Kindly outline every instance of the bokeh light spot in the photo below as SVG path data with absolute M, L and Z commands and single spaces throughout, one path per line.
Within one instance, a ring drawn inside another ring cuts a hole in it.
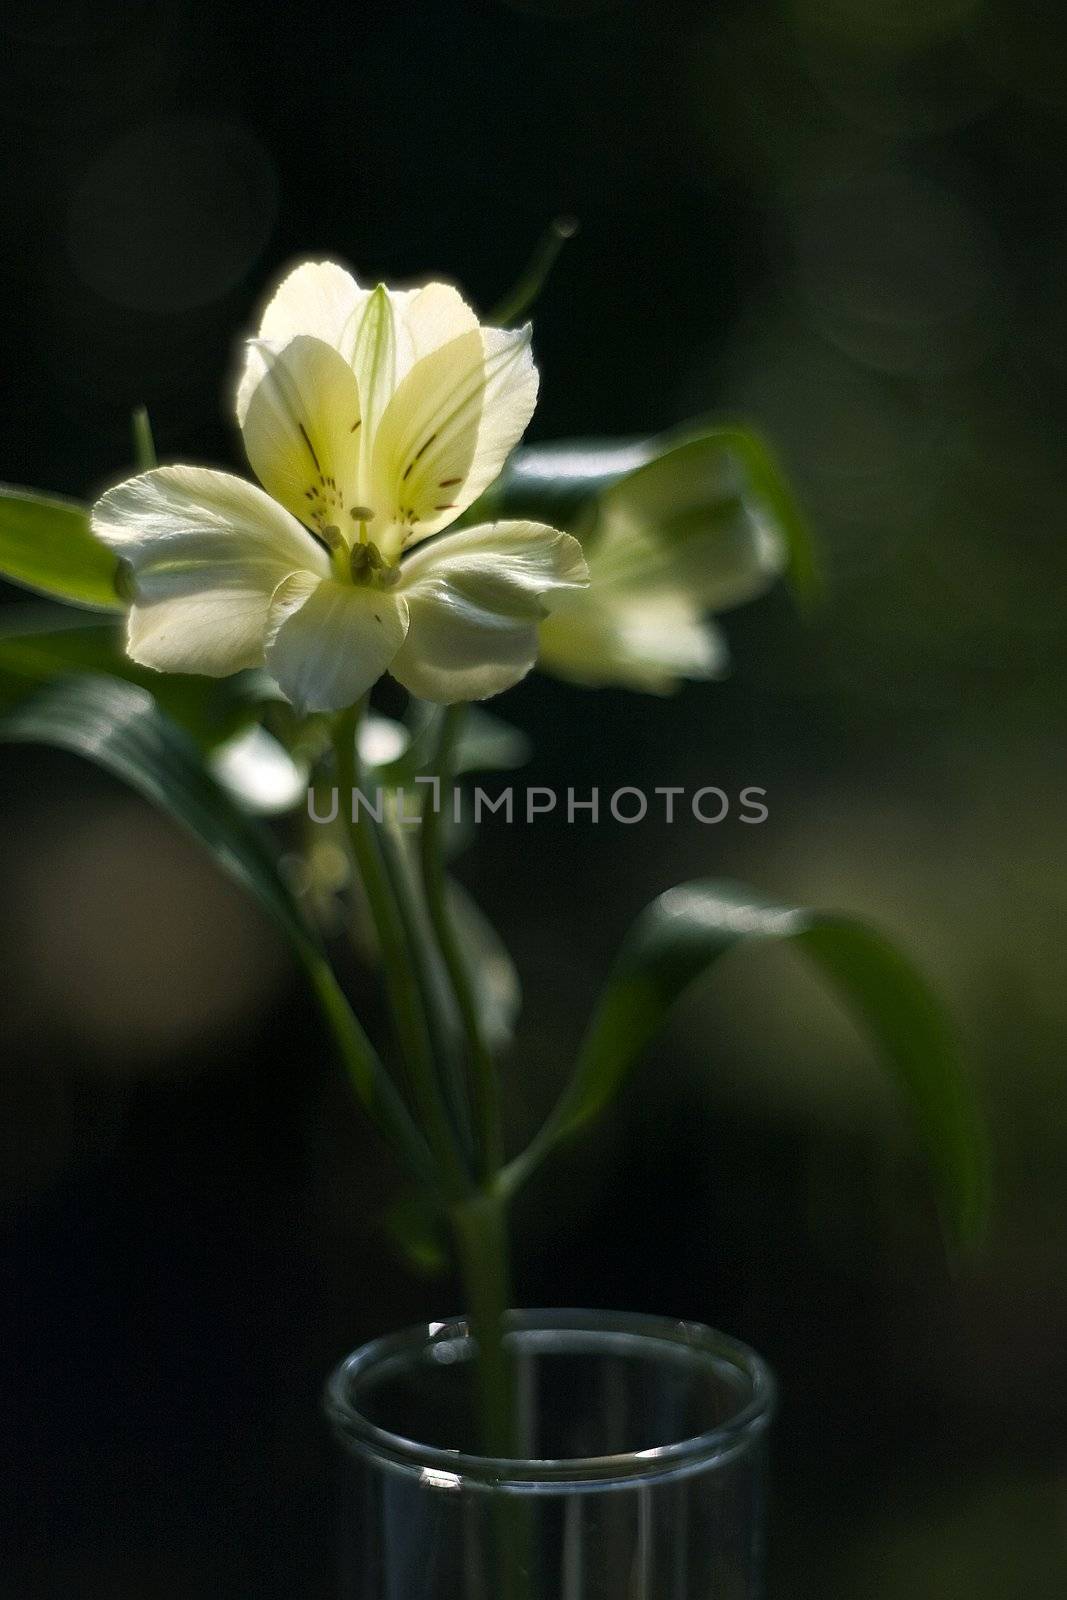
M 27 926 L 13 976 L 17 989 L 29 995 L 49 1028 L 74 1034 L 89 1051 L 96 1070 L 120 1078 L 141 1076 L 154 1068 L 169 1072 L 184 1050 L 240 1025 L 266 1005 L 285 963 L 281 949 L 255 908 L 172 825 L 136 802 L 122 800 L 109 807 L 64 812 L 60 834 L 56 815 L 25 831 L 21 881 L 15 886 Z
M 903 54 L 926 47 L 932 42 L 958 33 L 978 9 L 979 0 L 881 0 L 795 0 L 795 14 L 801 23 L 842 43 L 880 53 Z
M 168 118 L 144 126 L 107 148 L 87 170 L 75 193 L 68 217 L 67 244 L 76 271 L 98 295 L 123 307 L 155 313 L 181 313 L 216 300 L 233 288 L 253 266 L 270 237 L 277 216 L 278 194 L 272 162 L 252 135 L 238 124 L 208 118 Z
M 796 220 L 796 244 L 799 285 L 821 332 L 856 362 L 897 375 L 939 375 L 966 369 L 983 356 L 999 334 L 991 244 L 977 220 L 957 196 L 907 175 L 886 174 L 833 187 L 801 207 Z

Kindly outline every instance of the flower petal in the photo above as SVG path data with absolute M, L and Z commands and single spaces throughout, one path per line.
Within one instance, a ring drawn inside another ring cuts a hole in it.
M 266 369 L 266 358 L 271 348 L 280 349 L 292 339 L 301 335 L 316 337 L 346 355 L 351 343 L 351 327 L 356 313 L 368 297 L 369 291 L 362 289 L 348 270 L 330 261 L 302 263 L 288 274 L 265 309 L 260 325 L 258 339 L 249 345 L 237 395 L 237 418 L 242 427 L 251 398 Z
M 266 655 L 268 668 L 290 700 L 300 711 L 335 711 L 353 705 L 385 671 L 403 642 L 409 621 L 406 603 L 397 592 L 339 582 L 333 579 L 317 580 L 301 572 L 282 584 L 273 598 Z
M 453 286 L 439 282 L 431 282 L 421 289 L 404 297 L 402 306 L 398 305 L 402 332 L 401 345 L 401 366 L 398 376 L 404 376 L 412 365 L 450 341 L 479 328 L 478 318 Z
M 332 261 L 304 262 L 292 270 L 278 288 L 263 315 L 256 340 L 249 342 L 237 394 L 237 417 L 242 426 L 252 394 L 266 369 L 266 355 L 302 334 L 318 338 L 331 345 L 348 360 L 352 359 L 355 329 L 372 291 L 362 288 L 348 271 Z M 458 335 L 478 327 L 477 317 L 451 285 L 435 282 L 415 290 L 387 290 L 398 328 L 397 353 L 397 379 L 402 377 L 414 362 Z
M 534 410 L 538 381 L 529 346 L 530 328 L 512 332 L 477 328 L 459 335 L 416 362 L 399 384 L 382 417 L 373 446 L 369 499 L 380 518 L 373 535 L 383 553 L 396 556 L 400 549 L 449 525 L 498 476 L 506 457 L 521 436 Z
M 772 583 L 786 564 L 787 554 L 783 540 L 743 481 L 736 458 L 712 435 L 671 447 L 602 493 L 596 541 L 589 558 L 598 582 L 639 594 L 681 592 L 705 609 L 724 610 L 755 597 Z
M 358 476 L 362 419 L 358 384 L 350 366 L 329 343 L 303 334 L 267 356 L 267 367 L 251 398 L 243 425 L 244 442 L 251 467 L 269 493 L 303 522 L 319 530 L 334 524 L 350 543 L 353 527 L 347 508 L 358 504 Z
M 539 622 L 556 599 L 586 582 L 587 574 L 580 547 L 574 538 L 538 523 L 512 522 L 466 529 L 424 547 L 402 563 L 398 592 L 406 599 L 411 619 L 407 639 L 392 664 L 391 673 L 415 696 L 442 703 L 485 698 L 509 687 L 525 675 L 537 658 Z
M 261 663 L 271 596 L 279 584 L 295 570 L 324 575 L 329 571 L 328 558 L 307 532 L 259 488 L 232 475 L 195 467 L 164 467 L 128 480 L 105 494 L 92 510 L 93 533 L 131 565 L 136 594 L 128 624 L 128 651 L 133 660 L 155 669 L 221 676 Z
M 417 361 L 462 333 L 478 331 L 477 318 L 454 289 L 436 282 L 416 291 L 390 290 L 380 283 L 352 320 L 353 335 L 349 347 L 343 350 L 355 373 L 361 402 L 363 422 L 360 438 L 360 499 L 375 508 L 371 471 L 377 426 L 400 381 Z M 379 518 L 374 533 L 383 534 L 387 525 Z
M 725 641 L 716 626 L 703 620 L 699 609 L 681 595 L 617 598 L 594 584 L 586 591 L 566 598 L 540 629 L 540 666 L 552 674 L 587 687 L 617 685 L 640 691 L 661 694 L 674 691 L 682 678 L 705 679 L 723 676 L 729 664 Z

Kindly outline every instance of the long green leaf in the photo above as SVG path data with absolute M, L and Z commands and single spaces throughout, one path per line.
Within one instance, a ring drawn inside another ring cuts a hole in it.
M 303 919 L 278 869 L 270 836 L 234 804 L 209 773 L 194 743 L 162 713 L 147 690 L 128 682 L 87 674 L 47 684 L 0 718 L 0 742 L 51 745 L 81 755 L 123 781 L 170 816 L 207 848 L 219 865 L 257 900 L 285 935 L 306 972 L 364 1106 L 417 1177 L 431 1179 L 425 1143 L 346 1001 L 320 944 Z
M 0 709 L 11 708 L 43 683 L 82 672 L 124 679 L 148 690 L 164 712 L 188 732 L 207 751 L 247 726 L 256 714 L 261 674 L 245 672 L 223 680 L 184 674 L 162 674 L 136 665 L 126 655 L 117 621 L 57 604 L 34 602 L 6 607 L 0 619 Z
M 930 988 L 910 962 L 884 935 L 854 918 L 771 904 L 744 886 L 701 880 L 669 890 L 644 910 L 625 939 L 584 1040 L 574 1077 L 542 1132 L 508 1172 L 509 1185 L 519 1184 L 554 1144 L 578 1131 L 609 1103 L 627 1072 L 659 1031 L 674 1000 L 736 946 L 784 940 L 809 959 L 849 1011 L 865 1027 L 906 1102 L 931 1161 L 946 1216 L 960 1241 L 974 1240 L 980 1230 L 986 1206 L 987 1172 L 984 1132 L 951 1024 Z
M 732 453 L 740 465 L 750 490 L 762 503 L 786 548 L 789 579 L 798 598 L 805 606 L 814 603 L 820 596 L 822 581 L 819 573 L 814 540 L 802 508 L 771 447 L 759 433 L 747 428 L 730 427 L 715 430 L 715 435 L 727 453 Z
M 499 1051 L 506 1047 L 513 1038 L 522 1003 L 521 982 L 511 957 L 499 934 L 480 907 L 457 881 L 448 880 L 449 907 L 459 940 L 466 954 L 472 989 L 483 1036 L 492 1050 Z
M 447 1219 L 441 1209 L 424 1189 L 405 1189 L 388 1207 L 381 1219 L 384 1230 L 407 1269 L 422 1279 L 439 1279 L 447 1272 L 451 1263 Z
M 534 517 L 575 531 L 595 509 L 598 496 L 653 460 L 668 444 L 656 439 L 585 439 L 558 441 L 515 449 L 502 475 L 466 515 L 466 521 L 480 521 L 490 517 Z
M 73 501 L 25 489 L 0 485 L 0 576 L 30 589 L 81 606 L 104 611 L 121 611 L 124 605 L 115 588 L 117 565 L 115 555 L 91 535 L 88 509 Z

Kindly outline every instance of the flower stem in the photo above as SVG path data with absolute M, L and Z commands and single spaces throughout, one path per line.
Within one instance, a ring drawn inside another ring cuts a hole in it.
M 441 1088 L 452 1127 L 466 1163 L 474 1170 L 477 1165 L 467 1090 L 462 1061 L 456 1059 L 463 1049 L 456 1037 L 449 996 L 442 992 L 448 982 L 447 973 L 442 972 L 433 931 L 427 922 L 428 915 L 418 878 L 412 875 L 408 853 L 394 823 L 386 822 L 378 832 L 383 864 L 394 897 L 407 948 L 413 959 L 416 979 L 422 997 Z
M 518 1459 L 529 1453 L 516 1403 L 515 1378 L 506 1338 L 507 1316 L 511 1298 L 507 1198 L 493 1185 L 451 1208 L 450 1218 L 466 1295 L 469 1326 L 476 1343 L 476 1377 L 482 1453 L 494 1459 Z M 495 1600 L 531 1600 L 535 1583 L 530 1506 L 519 1496 L 495 1496 L 490 1515 L 492 1593 Z
M 539 240 L 530 260 L 516 284 L 493 309 L 489 319 L 494 325 L 506 327 L 517 321 L 536 301 L 563 247 L 578 232 L 578 221 L 571 217 L 557 217 L 549 225 Z
M 511 1297 L 507 1203 L 495 1190 L 484 1190 L 452 1206 L 449 1214 L 467 1301 L 467 1313 L 478 1350 L 479 1400 L 483 1451 L 493 1457 L 513 1457 L 520 1454 L 512 1377 L 504 1338 L 505 1320 Z
M 138 472 L 145 472 L 157 467 L 157 456 L 152 428 L 147 408 L 142 404 L 133 413 L 131 424 L 135 460 Z
M 444 803 L 453 781 L 456 748 L 466 707 L 457 703 L 444 711 L 432 770 L 439 781 L 434 801 L 423 806 L 420 847 L 425 904 L 467 1038 L 471 1094 L 483 1187 L 478 1192 L 451 1206 L 449 1213 L 471 1330 L 476 1343 L 475 1376 L 482 1452 L 494 1458 L 513 1458 L 523 1455 L 521 1427 L 516 1405 L 516 1389 L 506 1338 L 506 1318 L 512 1302 L 507 1196 L 498 1181 L 504 1158 L 498 1075 L 495 1062 L 484 1037 L 470 971 L 450 913 L 442 834 Z M 496 1503 L 492 1518 L 494 1594 L 497 1600 L 529 1600 L 531 1590 L 530 1527 L 527 1507 L 507 1497 Z
M 430 930 L 421 931 L 406 872 L 392 839 L 379 832 L 367 807 L 358 808 L 350 826 L 351 848 L 375 923 L 399 1043 L 409 1071 L 422 1128 L 441 1177 L 472 1333 L 477 1346 L 476 1379 L 481 1448 L 490 1457 L 513 1457 L 521 1454 L 512 1372 L 505 1338 L 506 1318 L 511 1301 L 508 1200 L 498 1180 L 504 1158 L 496 1067 L 482 1032 L 470 974 L 449 911 L 442 836 L 441 802 L 424 807 L 420 832 L 420 855 L 426 914 L 453 992 L 467 1040 L 481 1186 L 475 1187 L 463 1156 L 459 1133 L 450 1116 L 429 1034 L 428 1019 L 435 1015 L 431 963 L 419 942 Z M 495 1566 L 500 1600 L 526 1600 L 528 1564 L 514 1515 L 505 1508 L 495 1522 Z M 347 804 L 359 784 L 358 730 L 362 706 L 335 718 L 333 734 L 338 783 Z M 440 797 L 449 791 L 464 708 L 455 705 L 444 713 L 435 761 Z
M 333 737 L 338 783 L 344 805 L 350 843 L 378 935 L 387 990 L 398 1042 L 411 1076 L 412 1087 L 428 1144 L 433 1152 L 447 1193 L 453 1197 L 469 1192 L 471 1183 L 457 1146 L 437 1080 L 427 1024 L 425 1002 L 418 986 L 416 965 L 406 945 L 405 930 L 369 811 L 353 804 L 361 773 L 358 751 L 358 730 L 363 708 L 362 703 L 334 719 Z
M 452 781 L 454 754 L 466 707 L 459 703 L 447 707 L 443 716 L 434 766 L 439 781 L 438 804 L 429 803 L 424 807 L 419 841 L 425 899 L 430 920 L 453 989 L 469 1049 L 472 1094 L 476 1132 L 480 1149 L 482 1178 L 491 1182 L 504 1162 L 502 1123 L 497 1069 L 482 1030 L 470 974 L 449 910 L 442 835 L 444 800 Z

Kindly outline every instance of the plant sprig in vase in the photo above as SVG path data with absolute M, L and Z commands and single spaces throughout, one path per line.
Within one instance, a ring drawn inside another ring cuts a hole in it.
M 481 1439 L 488 1456 L 518 1457 L 523 1450 L 505 1336 L 511 1290 L 508 1212 L 516 1193 L 550 1152 L 600 1116 L 682 992 L 736 947 L 783 940 L 802 954 L 867 1029 L 900 1088 L 932 1161 L 946 1217 L 959 1238 L 975 1234 L 985 1197 L 982 1139 L 951 1027 L 918 972 L 883 934 L 852 918 L 771 904 L 741 886 L 702 881 L 669 888 L 637 920 L 606 979 L 558 1104 L 525 1150 L 506 1149 L 499 1066 L 513 1019 L 515 986 L 501 944 L 451 879 L 446 850 L 451 799 L 466 763 L 465 707 L 509 689 L 536 664 L 577 684 L 667 693 L 683 678 L 716 678 L 727 666 L 724 639 L 709 615 L 750 599 L 783 573 L 810 589 L 813 563 L 800 516 L 765 444 L 745 428 L 700 426 L 657 440 L 518 448 L 538 394 L 530 330 L 486 327 L 451 285 L 367 289 L 334 262 L 304 262 L 283 280 L 245 351 L 236 414 L 256 482 L 205 467 L 157 466 L 146 420 L 138 428 L 141 470 L 84 507 L 13 489 L 0 498 L 0 571 L 73 609 L 16 607 L 0 642 L 1 738 L 64 745 L 118 774 L 197 836 L 283 928 L 359 1099 L 429 1208 L 448 1224 L 479 1354 Z M 372 1041 L 346 996 L 328 950 L 339 903 L 350 930 L 370 931 L 391 1017 L 390 1037 Z M 328 833 L 308 822 L 298 882 L 258 812 L 299 810 L 324 785 L 342 796 Z M 384 723 L 370 708 L 371 691 L 386 672 L 410 695 L 406 727 Z M 255 775 L 271 759 L 295 775 L 278 806 L 263 805 Z

